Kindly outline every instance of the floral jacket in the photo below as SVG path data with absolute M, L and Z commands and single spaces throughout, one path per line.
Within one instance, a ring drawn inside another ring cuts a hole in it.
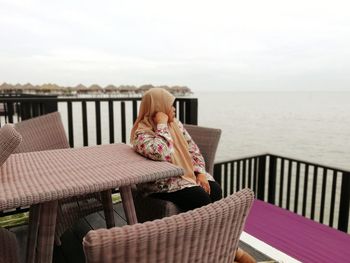
M 136 137 L 133 143 L 134 150 L 140 154 L 150 159 L 158 161 L 166 161 L 171 162 L 171 155 L 174 150 L 173 141 L 169 130 L 167 124 L 159 124 L 154 135 L 143 132 L 136 132 Z M 160 192 L 172 192 L 189 187 L 197 186 L 197 184 L 192 183 L 179 176 L 164 179 L 160 179 L 154 182 L 141 184 L 137 188 L 142 191 L 145 195 Z M 214 180 L 212 176 L 205 171 L 205 164 L 204 159 L 200 152 L 198 147 L 180 121 L 176 120 L 189 146 L 189 152 L 192 158 L 192 162 L 195 173 L 205 173 L 208 180 Z

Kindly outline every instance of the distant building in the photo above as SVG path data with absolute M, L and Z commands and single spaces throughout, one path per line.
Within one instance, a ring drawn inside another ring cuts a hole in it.
M 45 94 L 65 96 L 77 96 L 81 95 L 86 96 L 129 96 L 142 96 L 144 92 L 145 92 L 151 88 L 156 87 L 150 84 L 142 85 L 138 87 L 131 85 L 121 85 L 119 86 L 109 85 L 103 88 L 97 84 L 94 84 L 88 87 L 80 84 L 74 87 L 63 87 L 56 84 L 49 83 L 40 85 L 33 85 L 29 83 L 23 85 L 19 84 L 14 85 L 10 84 L 4 82 L 4 83 L 0 85 L 0 94 Z M 183 96 L 188 95 L 193 93 L 188 87 L 184 86 L 167 86 L 163 85 L 158 87 L 164 88 L 176 96 Z

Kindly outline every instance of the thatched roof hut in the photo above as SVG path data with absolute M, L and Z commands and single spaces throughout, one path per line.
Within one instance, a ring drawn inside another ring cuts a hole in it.
M 96 84 L 94 84 L 92 85 L 87 89 L 91 92 L 98 93 L 103 93 L 103 88 L 100 86 Z
M 105 93 L 119 93 L 120 90 L 119 87 L 113 85 L 109 85 L 104 88 Z

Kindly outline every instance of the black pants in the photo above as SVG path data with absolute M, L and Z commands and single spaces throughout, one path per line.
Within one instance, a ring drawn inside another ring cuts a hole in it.
M 185 188 L 174 192 L 166 193 L 155 193 L 151 195 L 151 197 L 160 199 L 170 201 L 177 205 L 181 210 L 185 211 L 192 210 L 216 201 L 222 198 L 222 190 L 219 184 L 213 181 L 209 181 L 210 187 L 210 196 L 201 186 L 197 186 Z

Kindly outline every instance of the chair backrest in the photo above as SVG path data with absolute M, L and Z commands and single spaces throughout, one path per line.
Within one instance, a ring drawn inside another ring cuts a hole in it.
M 69 148 L 69 145 L 59 111 L 44 115 L 23 121 L 15 124 L 15 128 L 22 136 L 23 140 L 21 145 L 14 151 L 18 153 L 48 150 L 56 149 Z
M 213 175 L 215 157 L 217 149 L 221 135 L 221 129 L 210 128 L 192 125 L 185 124 L 184 126 L 192 138 L 198 146 L 202 155 L 203 155 L 206 165 L 206 171 L 212 175 Z
M 155 262 L 159 263 L 172 262 L 180 262 L 184 263 L 191 262 L 233 262 L 235 252 L 237 248 L 239 238 L 244 226 L 245 221 L 253 201 L 253 192 L 247 188 L 230 196 L 208 205 L 197 209 L 169 217 L 139 224 L 131 225 L 109 229 L 102 229 L 90 231 L 85 237 L 83 241 L 83 245 L 87 263 L 103 262 L 107 263 L 116 262 Z
M 14 129 L 13 125 L 9 124 L 5 124 L 4 126 L 0 128 L 0 167 L 1 167 L 18 146 L 21 142 L 22 138 L 20 134 Z M 5 229 L 0 227 L 0 263 L 15 263 L 19 262 L 18 255 L 18 248 L 16 239 L 14 235 Z
M 5 124 L 4 126 L 0 128 L 0 166 L 1 166 L 15 150 L 18 146 L 21 143 L 22 139 L 21 135 L 15 130 L 12 124 Z

